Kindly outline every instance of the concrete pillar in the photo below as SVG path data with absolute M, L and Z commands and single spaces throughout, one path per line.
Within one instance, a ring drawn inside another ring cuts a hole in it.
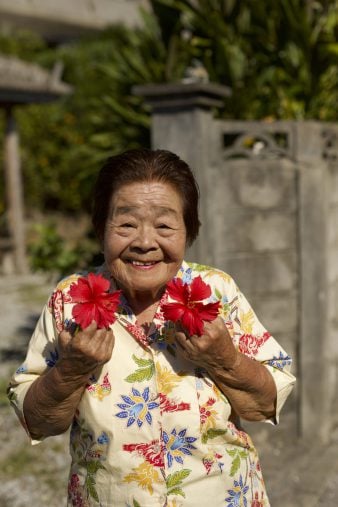
M 299 221 L 300 283 L 299 290 L 300 312 L 299 381 L 300 401 L 299 410 L 300 434 L 306 438 L 318 438 L 324 442 L 329 440 L 333 414 L 334 384 L 330 381 L 333 365 L 330 341 L 328 311 L 329 305 L 328 296 L 328 210 L 330 190 L 328 186 L 328 165 L 322 157 L 322 134 L 323 126 L 318 122 L 300 122 L 295 125 L 297 132 L 297 155 L 299 171 Z
M 4 161 L 6 185 L 6 192 L 8 215 L 8 223 L 10 235 L 14 249 L 14 257 L 16 273 L 23 274 L 28 272 L 28 268 L 26 255 L 25 234 L 24 214 L 23 193 L 23 189 L 20 162 L 19 145 L 19 137 L 15 120 L 13 116 L 12 108 L 8 108 L 6 118 L 6 127 L 4 143 Z
M 201 194 L 200 217 L 202 225 L 199 237 L 189 251 L 186 257 L 191 260 L 208 264 L 212 263 L 212 255 L 210 251 L 207 223 L 207 201 L 211 196 L 207 194 L 207 170 L 219 150 L 217 145 L 221 142 L 217 135 L 217 127 L 213 118 L 214 108 L 222 106 L 224 97 L 230 95 L 228 87 L 212 83 L 194 83 L 188 84 L 178 83 L 154 85 L 136 86 L 133 91 L 136 94 L 144 97 L 147 104 L 151 106 L 152 111 L 151 140 L 153 149 L 166 149 L 175 153 L 188 163 L 194 172 L 199 185 Z

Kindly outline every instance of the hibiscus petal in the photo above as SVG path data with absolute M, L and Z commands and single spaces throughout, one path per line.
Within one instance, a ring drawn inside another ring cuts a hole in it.
M 193 278 L 191 285 L 190 283 L 190 295 L 191 301 L 200 301 L 210 297 L 211 293 L 211 289 L 209 285 L 204 282 L 200 276 Z
M 203 321 L 200 317 L 198 313 L 195 309 L 193 310 L 187 309 L 183 315 L 182 316 L 180 320 L 185 329 L 187 330 L 190 336 L 195 335 L 201 336 L 203 334 L 204 326 Z
M 91 298 L 91 291 L 88 284 L 87 280 L 82 277 L 77 280 L 77 282 L 73 282 L 70 286 L 69 290 L 69 294 L 72 300 L 72 302 L 76 303 L 80 303 L 89 301 Z
M 181 319 L 181 318 L 184 314 L 186 310 L 185 306 L 179 303 L 168 303 L 164 305 L 163 305 L 162 309 L 163 313 L 165 319 L 168 320 L 175 322 Z
M 88 284 L 91 290 L 94 297 L 101 296 L 103 292 L 104 293 L 108 291 L 110 286 L 110 282 L 100 274 L 96 275 L 93 273 L 89 273 L 87 279 L 88 277 Z
M 95 320 L 99 329 L 103 328 L 107 328 L 114 322 L 115 322 L 116 318 L 114 314 L 111 310 L 106 308 L 103 306 L 96 305 L 95 308 Z
M 187 302 L 189 293 L 188 295 L 186 284 L 183 284 L 182 280 L 177 278 L 172 280 L 167 284 L 167 291 L 170 297 L 176 301 L 181 303 L 185 305 Z
M 213 321 L 217 316 L 219 312 L 220 304 L 219 302 L 214 302 L 216 303 L 211 303 L 203 305 L 204 304 L 198 303 L 195 305 L 196 311 L 198 308 L 198 312 L 201 319 L 205 321 Z
M 93 305 L 89 303 L 79 303 L 74 306 L 72 310 L 72 315 L 76 323 L 79 324 L 82 329 L 84 329 L 90 325 L 93 320 L 95 320 L 95 315 L 93 311 Z

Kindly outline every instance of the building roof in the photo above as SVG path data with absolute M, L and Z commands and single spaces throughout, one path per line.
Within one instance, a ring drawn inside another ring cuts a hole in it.
M 139 7 L 149 8 L 149 0 L 71 0 L 0 0 L 0 29 L 20 28 L 37 32 L 44 38 L 52 42 L 61 43 L 68 40 L 73 40 L 90 33 L 101 30 L 112 24 L 122 22 L 130 26 L 140 25 L 141 19 Z
M 36 64 L 23 61 L 17 58 L 0 55 L 0 104 L 10 105 L 37 102 L 46 102 L 54 100 L 64 95 L 70 94 L 73 91 L 71 86 L 61 81 L 60 77 L 61 69 L 61 65 L 57 64 L 51 72 Z

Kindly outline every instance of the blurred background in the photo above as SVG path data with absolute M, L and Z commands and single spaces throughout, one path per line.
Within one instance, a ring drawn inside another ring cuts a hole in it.
M 338 417 L 338 0 L 85 0 L 0 0 L 0 305 L 1 323 L 0 346 L 0 428 L 1 432 L 0 507 L 63 505 L 68 471 L 67 435 L 30 449 L 4 397 L 9 374 L 19 365 L 39 313 L 56 280 L 74 271 L 101 263 L 100 248 L 92 233 L 90 221 L 91 189 L 103 159 L 131 147 L 156 147 L 170 149 L 186 159 L 194 169 L 201 189 L 202 235 L 188 258 L 226 270 L 234 277 L 263 322 L 294 358 L 294 371 L 298 378 L 297 387 L 285 409 L 285 416 L 279 428 L 253 427 L 258 449 L 262 448 L 262 461 L 273 507 L 331 505 L 338 491 L 337 435 Z

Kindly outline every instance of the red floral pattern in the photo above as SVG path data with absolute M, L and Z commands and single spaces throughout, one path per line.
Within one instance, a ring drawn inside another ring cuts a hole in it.
M 262 346 L 271 336 L 268 332 L 266 332 L 260 336 L 256 336 L 249 334 L 245 334 L 240 337 L 239 344 L 239 350 L 240 352 L 249 356 L 256 356 Z

